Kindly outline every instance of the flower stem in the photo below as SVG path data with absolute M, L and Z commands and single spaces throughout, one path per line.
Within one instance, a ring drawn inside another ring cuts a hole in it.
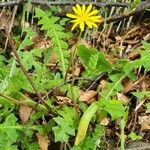
M 75 44 L 74 48 L 71 53 L 71 60 L 72 72 L 72 76 L 71 89 L 72 100 L 74 100 L 74 95 L 73 88 L 75 80 L 75 60 L 77 52 L 77 47 L 79 43 L 81 40 L 82 31 L 80 31 L 77 43 Z

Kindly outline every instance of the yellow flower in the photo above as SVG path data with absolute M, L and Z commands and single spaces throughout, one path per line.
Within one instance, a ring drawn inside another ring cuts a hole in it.
M 68 16 L 70 18 L 75 19 L 70 22 L 73 22 L 73 25 L 71 30 L 74 30 L 79 24 L 79 26 L 82 32 L 83 30 L 84 32 L 85 26 L 86 24 L 89 28 L 96 27 L 98 26 L 95 24 L 101 22 L 102 18 L 101 20 L 101 16 L 97 15 L 98 14 L 98 10 L 94 9 L 96 10 L 92 10 L 92 5 L 90 4 L 87 8 L 87 10 L 85 5 L 82 5 L 82 7 L 78 4 L 77 3 L 75 7 L 73 7 L 73 10 L 75 14 L 66 14 L 66 16 Z

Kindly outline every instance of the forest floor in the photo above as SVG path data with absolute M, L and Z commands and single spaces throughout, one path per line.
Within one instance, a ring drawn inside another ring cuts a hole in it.
M 93 4 L 94 8 L 100 11 L 102 21 L 98 24 L 97 28 L 90 29 L 86 27 L 84 31 L 80 33 L 80 28 L 71 31 L 72 24 L 66 14 L 72 12 L 72 6 L 65 4 L 46 6 L 39 2 L 38 6 L 30 3 L 31 2 L 14 5 L 8 2 L 9 7 L 4 8 L 0 5 L 0 102 L 0 150 L 49 150 L 71 150 L 92 150 L 96 149 L 105 150 L 125 150 L 146 150 L 150 149 L 150 59 L 150 20 L 149 1 L 143 2 L 139 0 L 131 3 L 116 3 L 116 6 L 103 2 L 108 6 L 100 7 L 102 3 L 98 2 Z M 82 3 L 88 3 L 87 0 Z M 117 5 L 122 4 L 122 7 Z M 75 0 L 72 4 L 76 3 Z

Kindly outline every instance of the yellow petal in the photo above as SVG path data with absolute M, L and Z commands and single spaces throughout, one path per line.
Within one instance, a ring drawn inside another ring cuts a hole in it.
M 74 22 L 72 23 L 76 22 L 79 22 L 80 24 L 80 19 L 78 18 L 76 19 L 75 19 L 69 22 Z
M 82 14 L 82 10 L 80 5 L 78 4 L 76 4 L 76 7 L 79 13 Z
M 79 23 L 80 22 L 76 22 L 76 24 L 75 22 L 71 29 L 72 31 L 76 28 Z
M 89 17 L 98 13 L 100 11 L 96 10 L 94 10 L 89 13 L 86 15 Z
M 89 28 L 96 27 L 98 26 L 93 22 L 91 21 L 86 21 L 86 25 L 87 24 Z
M 79 18 L 75 15 L 71 14 L 66 14 L 67 17 L 72 18 Z
M 91 20 L 99 19 L 100 21 L 101 17 L 102 16 L 92 16 L 88 18 Z
M 80 22 L 80 27 L 81 31 L 84 31 L 85 24 L 83 23 L 85 22 Z
M 85 9 L 86 9 L 85 5 L 82 5 L 82 13 L 85 13 Z
M 93 22 L 91 21 L 90 23 L 93 27 L 97 27 L 97 25 Z
M 93 28 L 92 27 L 91 21 L 87 21 L 85 22 L 89 28 Z
M 101 17 L 99 16 L 92 16 L 94 17 L 89 17 L 88 21 L 89 20 L 95 22 L 101 22 Z
M 87 14 L 91 11 L 92 7 L 91 3 L 87 8 L 87 11 L 86 9 L 85 14 Z
M 72 7 L 74 12 L 79 15 L 81 15 L 81 11 L 80 13 L 76 7 Z

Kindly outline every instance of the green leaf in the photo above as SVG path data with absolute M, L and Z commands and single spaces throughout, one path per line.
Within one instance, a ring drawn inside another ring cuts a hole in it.
M 123 105 L 123 102 L 122 102 L 118 100 L 101 100 L 101 102 L 100 102 L 104 110 L 108 112 L 111 116 L 112 120 L 114 120 L 124 116 L 125 108 Z
M 138 135 L 134 132 L 132 132 L 128 135 L 129 139 L 130 137 L 132 141 L 138 140 L 142 139 L 142 136 Z
M 90 134 L 85 140 L 82 146 L 84 148 L 85 147 L 89 150 L 93 150 L 97 148 L 104 148 L 103 145 L 98 145 L 101 144 L 102 138 L 104 137 L 105 133 L 105 132 L 104 128 L 100 125 L 99 124 L 97 125 L 96 126 L 91 136 Z
M 141 2 L 141 0 L 134 0 L 134 1 L 130 3 L 128 10 L 129 11 L 131 11 L 136 8 L 136 6 L 140 4 Z
M 26 47 L 31 45 L 32 44 L 33 44 L 32 38 L 36 36 L 37 34 L 36 33 L 31 30 L 33 29 L 28 28 L 24 28 L 23 31 L 23 33 L 26 33 L 25 39 L 23 40 L 19 46 L 18 50 L 22 50 Z
M 41 67 L 43 67 L 42 63 L 39 61 L 42 55 L 42 53 L 41 49 L 34 49 L 31 51 L 21 51 L 20 50 L 19 55 L 22 61 L 22 63 L 26 69 L 27 70 L 32 69 L 33 66 L 35 69 L 35 71 L 37 71 L 41 69 Z
M 25 90 L 29 91 L 33 92 L 33 88 L 32 90 L 31 86 L 21 70 L 19 69 L 21 68 L 17 68 L 16 72 L 15 73 L 10 79 L 7 87 L 7 91 L 9 91 L 9 93 L 18 92 L 22 89 L 27 89 Z
M 59 24 L 60 19 L 59 17 L 55 17 L 51 15 L 51 16 L 47 14 L 42 10 L 38 8 L 35 9 L 36 14 L 35 17 L 39 19 L 39 20 L 38 24 L 41 25 L 41 30 L 45 30 L 47 32 L 46 35 L 48 37 L 50 37 L 52 44 L 52 46 L 57 55 L 60 66 L 61 69 L 63 74 L 63 78 L 65 78 L 66 72 L 67 70 L 68 60 L 70 56 L 70 55 L 67 49 L 68 47 L 68 43 L 66 41 L 70 36 L 72 34 L 68 34 L 65 30 L 66 29 Z
M 147 112 L 150 113 L 150 102 L 148 103 L 146 103 Z
M 98 51 L 94 48 L 87 49 L 89 48 L 87 48 L 83 45 L 79 45 L 77 48 L 78 54 L 82 61 L 85 66 L 87 66 L 88 63 L 91 56 L 95 54 L 98 54 Z
M 136 69 L 142 66 L 148 71 L 150 71 L 150 60 L 149 62 L 150 54 L 150 47 L 149 49 L 150 45 L 149 47 L 150 44 L 143 42 L 143 45 L 145 49 L 144 51 L 140 51 L 141 57 L 139 59 L 132 61 L 129 62 L 125 65 L 124 70 L 125 73 L 127 73 L 125 74 L 129 76 L 132 70 L 135 69 Z
M 132 92 L 132 94 L 138 98 L 140 100 L 141 100 L 146 97 L 149 98 L 150 98 L 150 91 L 144 91 L 140 92 Z
M 81 141 L 79 145 L 75 145 L 75 146 L 70 149 L 72 150 L 91 150 L 100 149 L 104 149 L 104 147 L 101 143 L 103 136 L 104 138 L 105 132 L 104 127 L 100 126 L 102 125 L 97 124 L 95 127 L 93 132 L 92 133 L 88 133 L 88 135 L 82 142 Z
M 79 123 L 78 130 L 75 142 L 75 145 L 81 144 L 80 143 L 86 136 L 87 130 L 90 122 L 92 118 L 98 109 L 99 107 L 97 103 L 98 102 L 95 102 L 91 104 L 87 109 L 81 118 Z
M 88 74 L 96 74 L 98 73 L 110 71 L 112 69 L 111 65 L 106 59 L 103 53 L 101 52 L 100 52 L 94 48 L 87 48 L 83 45 L 81 45 L 77 47 L 78 53 L 79 56 L 83 64 L 88 72 Z
M 6 119 L 4 123 L 0 125 L 0 132 L 3 136 L 5 134 L 8 136 L 6 137 L 15 142 L 16 141 L 18 136 L 17 132 L 18 131 L 10 126 L 14 126 L 17 125 L 16 121 L 17 123 L 17 118 L 13 115 L 15 114 L 10 114 Z
M 5 64 L 4 63 L 6 59 L 3 55 L 0 55 L 0 68 L 4 66 Z M 1 54 L 1 53 L 0 52 L 0 54 Z
M 9 114 L 11 115 L 8 115 L 5 121 L 5 122 L 0 125 L 0 136 L 1 134 L 0 143 L 0 148 L 11 150 L 11 149 L 16 150 L 17 150 L 17 146 L 11 144 L 15 144 L 13 143 L 16 142 L 18 137 L 19 137 L 19 134 L 17 130 L 17 119 L 14 114 Z M 16 125 L 16 129 L 15 127 Z
M 68 142 L 69 134 L 68 136 L 68 132 L 67 134 L 66 131 L 62 128 L 58 126 L 54 127 L 53 126 L 53 130 L 55 135 L 55 142 L 61 141 L 62 142 Z
M 70 135 L 74 136 L 75 135 L 75 131 L 77 127 L 78 121 L 78 115 L 75 109 L 74 109 L 70 107 L 64 106 L 62 110 L 58 111 L 58 113 L 60 116 L 52 118 L 54 119 L 54 120 L 57 124 L 57 126 L 53 127 L 52 130 L 54 131 L 55 137 L 55 142 L 61 141 L 62 142 L 67 142 Z
M 114 73 L 109 75 L 109 77 L 111 81 L 112 82 L 107 81 L 109 82 L 106 82 L 106 87 L 102 90 L 101 95 L 102 98 L 107 100 L 111 99 L 111 96 L 115 96 L 117 92 L 121 91 L 122 89 L 123 91 L 123 87 L 121 81 L 122 83 L 122 81 L 125 77 L 124 73 L 120 72 L 118 73 Z
M 40 149 L 39 146 L 37 142 L 33 142 L 32 144 L 31 142 L 24 143 L 22 147 L 27 150 L 39 150 Z M 17 149 L 17 150 L 19 150 Z M 30 143 L 30 144 L 29 143 Z
M 142 42 L 142 43 L 145 49 L 146 50 L 150 51 L 150 43 L 143 41 Z

